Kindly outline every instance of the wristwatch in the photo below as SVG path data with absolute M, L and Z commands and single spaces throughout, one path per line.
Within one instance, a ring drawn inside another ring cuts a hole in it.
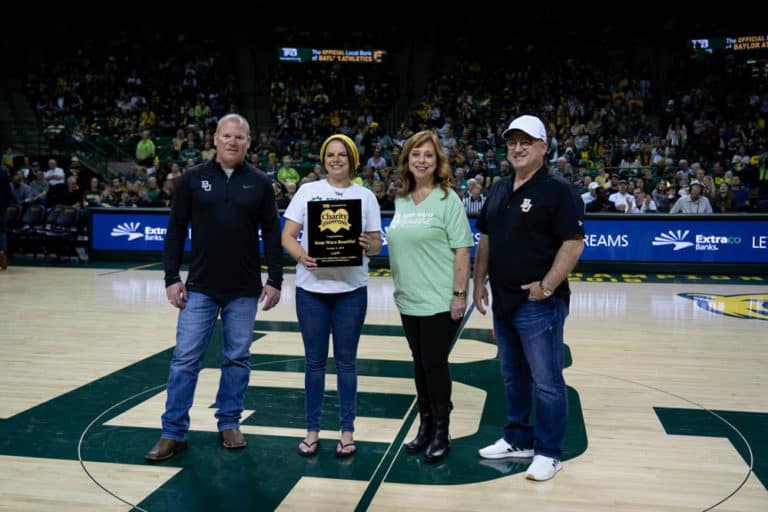
M 466 298 L 466 291 L 464 290 L 454 290 L 453 293 L 453 297 L 464 299 Z
M 549 297 L 553 294 L 553 290 L 548 289 L 543 286 L 543 282 L 541 281 L 540 280 L 539 284 L 543 294 L 545 297 Z

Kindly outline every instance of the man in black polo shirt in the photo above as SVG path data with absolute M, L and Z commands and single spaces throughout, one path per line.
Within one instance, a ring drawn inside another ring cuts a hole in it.
M 513 120 L 502 136 L 507 142 L 508 158 L 516 173 L 495 183 L 478 219 L 477 227 L 481 234 L 475 260 L 474 299 L 477 310 L 484 314 L 488 303 L 488 294 L 483 280 L 488 272 L 493 298 L 494 327 L 499 349 L 500 366 L 506 392 L 508 421 L 502 439 L 478 451 L 480 456 L 488 459 L 533 458 L 526 475 L 531 480 L 549 480 L 561 469 L 560 458 L 567 425 L 567 392 L 563 374 L 563 330 L 570 292 L 566 278 L 577 262 L 583 249 L 583 203 L 575 187 L 561 178 L 550 173 L 544 162 L 548 147 L 545 126 L 536 116 L 524 115 Z M 530 423 L 532 383 L 536 385 L 536 425 Z
M 176 344 L 168 378 L 166 409 L 162 417 L 161 438 L 145 456 L 149 462 L 169 459 L 187 447 L 190 418 L 189 414 L 202 361 L 211 338 L 217 317 L 221 316 L 223 336 L 221 376 L 216 402 L 216 416 L 223 447 L 230 449 L 244 448 L 247 443 L 239 427 L 250 374 L 250 349 L 253 339 L 253 325 L 259 301 L 266 312 L 279 302 L 282 277 L 282 255 L 280 225 L 271 182 L 265 174 L 244 161 L 251 139 L 248 121 L 238 114 L 228 114 L 219 121 L 214 137 L 216 157 L 187 171 L 180 179 L 174 194 L 165 240 L 163 258 L 167 299 L 170 304 L 179 309 Z M 187 231 L 191 224 L 192 252 L 186 284 L 181 280 L 180 273 Z M 268 273 L 267 283 L 262 286 L 259 249 L 259 228 L 261 230 Z

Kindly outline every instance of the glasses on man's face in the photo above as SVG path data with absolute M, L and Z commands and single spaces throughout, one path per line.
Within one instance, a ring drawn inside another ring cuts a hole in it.
M 507 141 L 507 146 L 511 149 L 515 148 L 519 145 L 521 149 L 526 150 L 530 148 L 534 144 L 535 140 L 533 139 L 511 139 Z

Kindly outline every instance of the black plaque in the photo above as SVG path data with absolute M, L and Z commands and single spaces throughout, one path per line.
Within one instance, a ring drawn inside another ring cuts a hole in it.
M 317 260 L 318 267 L 359 266 L 363 263 L 362 249 L 359 244 L 358 239 L 362 230 L 362 203 L 360 199 L 316 201 L 308 201 L 308 254 Z

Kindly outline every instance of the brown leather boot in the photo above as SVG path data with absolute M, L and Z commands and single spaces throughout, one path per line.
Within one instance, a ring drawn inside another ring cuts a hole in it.
M 151 461 L 155 462 L 169 459 L 173 457 L 178 453 L 187 448 L 188 444 L 187 442 L 176 441 L 171 439 L 161 438 L 144 457 L 147 461 Z
M 220 437 L 222 441 L 223 446 L 228 449 L 236 449 L 243 448 L 248 444 L 237 426 L 232 428 L 226 429 L 220 432 Z

